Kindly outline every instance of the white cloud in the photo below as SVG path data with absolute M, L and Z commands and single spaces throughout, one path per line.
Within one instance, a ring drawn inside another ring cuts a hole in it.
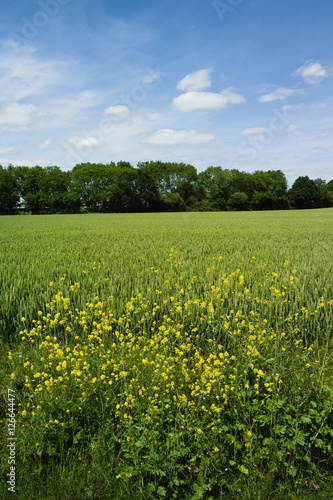
M 16 102 L 12 102 L 4 105 L 0 111 L 0 126 L 1 130 L 18 131 L 27 131 L 35 118 L 42 118 L 46 116 L 45 112 L 38 110 L 38 108 L 32 104 L 20 104 Z
M 0 154 L 9 153 L 15 152 L 16 151 L 15 148 L 11 147 L 0 146 Z
M 127 119 L 130 113 L 130 108 L 126 105 L 114 105 L 105 109 L 105 114 L 110 115 L 117 120 L 121 121 Z
M 19 103 L 24 102 L 27 106 L 32 97 L 34 106 L 44 109 L 44 118 L 48 117 L 48 124 L 44 121 L 43 125 L 53 129 L 71 126 L 76 118 L 82 121 L 82 116 L 86 109 L 100 104 L 104 96 L 103 91 L 87 89 L 87 82 L 90 76 L 89 71 L 83 71 L 77 62 L 70 60 L 58 60 L 41 58 L 37 50 L 29 44 L 20 46 L 20 50 L 14 55 L 12 50 L 5 43 L 0 54 L 0 95 L 3 102 L 8 103 L 14 102 Z M 21 125 L 20 129 L 6 126 L 6 130 L 28 130 L 22 128 L 31 125 L 32 121 L 26 118 L 25 125 Z M 40 110 L 38 117 L 43 118 Z M 65 57 L 71 58 L 68 53 Z
M 289 111 L 295 109 L 302 108 L 304 105 L 304 103 L 302 103 L 298 105 L 283 105 L 281 108 L 282 111 Z
M 89 91 L 84 91 L 80 92 L 76 92 L 75 96 L 70 93 L 48 104 L 48 109 L 52 118 L 52 127 L 59 127 L 68 126 L 69 123 L 73 123 L 72 120 L 77 118 L 82 119 L 87 108 L 93 107 L 97 102 L 97 92 Z
M 292 124 L 291 125 L 290 124 L 286 130 L 286 132 L 295 132 L 297 130 L 297 126 Z
M 42 149 L 46 149 L 51 146 L 53 146 L 52 140 L 48 139 L 39 144 L 39 148 Z
M 202 92 L 190 91 L 175 98 L 172 103 L 174 108 L 180 111 L 190 111 L 202 109 L 216 109 L 225 108 L 228 104 L 241 103 L 245 102 L 245 99 L 242 95 L 234 93 L 232 87 L 230 87 L 219 93 Z
M 98 138 L 94 137 L 82 137 L 74 136 L 70 138 L 69 137 L 68 141 L 71 145 L 77 148 L 87 149 L 94 148 L 105 147 L 106 143 L 104 142 L 99 141 Z
M 265 94 L 259 97 L 258 101 L 261 102 L 271 102 L 277 100 L 281 100 L 285 99 L 291 95 L 297 93 L 304 94 L 304 91 L 300 89 L 291 89 L 283 87 L 280 87 L 273 92 L 268 94 Z
M 22 46 L 19 51 L 14 57 L 11 51 L 2 50 L 0 57 L 1 78 L 0 83 L 0 92 L 1 96 L 4 101 L 18 101 L 24 98 L 37 95 L 40 96 L 47 90 L 54 86 L 68 82 L 68 77 L 65 70 L 69 69 L 69 64 L 62 61 L 48 60 L 46 61 L 40 60 L 36 57 L 34 48 L 29 46 Z
M 145 136 L 142 142 L 147 144 L 164 145 L 189 144 L 203 144 L 215 140 L 216 138 L 213 134 L 205 134 L 199 133 L 194 130 L 186 131 L 175 131 L 171 129 L 162 129 L 149 136 Z
M 301 75 L 306 82 L 310 84 L 318 84 L 321 80 L 327 76 L 327 72 L 325 68 L 318 62 L 308 62 L 296 70 L 293 74 L 294 76 Z
M 233 87 L 229 87 L 220 92 L 221 95 L 227 100 L 227 104 L 231 103 L 234 104 L 239 103 L 243 103 L 246 101 L 243 95 L 237 94 L 233 92 Z
M 242 131 L 242 135 L 249 136 L 257 136 L 261 134 L 265 131 L 268 130 L 264 127 L 252 127 L 254 128 L 249 128 Z
M 187 91 L 198 91 L 202 90 L 211 86 L 210 74 L 212 71 L 212 69 L 202 69 L 204 70 L 199 70 L 190 74 L 186 76 L 178 83 L 177 88 L 178 90 Z
M 242 135 L 246 136 L 246 137 L 255 139 L 258 141 L 265 141 L 267 140 L 267 136 L 270 132 L 268 128 L 264 127 L 252 127 L 254 128 L 249 128 L 242 131 Z

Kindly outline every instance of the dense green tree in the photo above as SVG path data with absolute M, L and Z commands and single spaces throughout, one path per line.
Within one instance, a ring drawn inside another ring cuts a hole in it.
M 316 183 L 307 176 L 301 176 L 296 179 L 288 193 L 292 206 L 297 209 L 305 209 L 316 208 L 320 207 L 321 201 L 319 188 Z
M 19 184 L 17 178 L 16 178 L 14 169 L 12 165 L 9 165 L 6 169 L 0 165 L 0 214 L 10 214 L 15 213 L 15 210 L 20 200 L 19 189 Z
M 186 210 L 186 206 L 184 201 L 179 192 L 172 192 L 167 194 L 164 198 L 164 205 L 166 209 L 173 212 L 176 211 L 184 211 Z
M 45 210 L 50 213 L 65 213 L 78 211 L 79 207 L 79 199 L 74 197 L 74 193 L 71 192 L 71 173 L 63 171 L 57 166 L 45 167 L 45 174 L 43 190 L 46 201 Z
M 134 168 L 131 164 L 130 162 L 124 161 L 118 161 L 116 166 L 119 168 L 127 168 L 132 169 Z M 110 166 L 112 166 L 115 164 L 111 163 Z
M 235 192 L 229 197 L 228 202 L 228 209 L 232 211 L 242 211 L 247 210 L 248 206 L 248 197 L 246 193 L 242 192 Z
M 159 198 L 157 184 L 153 177 L 143 170 L 136 169 L 130 164 L 126 162 L 118 162 L 118 164 L 112 163 L 106 165 L 102 164 L 78 164 L 73 169 L 73 190 L 80 199 L 83 206 L 90 211 L 111 212 L 140 212 L 149 210 L 154 211 L 159 209 Z
M 135 191 L 138 198 L 139 202 L 140 211 L 159 211 L 161 208 L 158 187 L 155 179 L 150 176 L 144 172 L 137 169 L 135 170 L 136 176 L 134 186 Z
M 26 177 L 30 169 L 30 167 L 24 166 L 15 166 L 14 169 L 14 174 L 17 182 L 20 195 L 20 196 L 23 200 L 23 184 Z
M 323 180 L 319 178 L 318 178 L 314 180 L 314 181 L 319 190 L 320 198 L 320 206 L 324 208 L 330 207 L 333 206 L 333 193 L 331 193 L 325 180 Z
M 34 213 L 74 213 L 83 209 L 94 212 L 126 212 L 190 210 L 198 211 L 221 210 L 260 210 L 287 209 L 291 203 L 294 208 L 312 208 L 333 206 L 333 180 L 327 183 L 321 179 L 311 180 L 307 177 L 299 177 L 288 192 L 286 178 L 282 171 L 256 171 L 252 173 L 241 172 L 236 169 L 223 169 L 219 167 L 209 167 L 198 175 L 194 166 L 183 163 L 153 161 L 140 163 L 135 167 L 125 160 L 117 163 L 101 164 L 84 163 L 78 164 L 69 172 L 62 171 L 58 166 L 42 167 L 10 166 L 6 168 L 0 167 L 0 213 L 12 213 L 19 202 L 24 202 L 27 211 Z
M 34 167 L 15 167 L 15 174 L 20 191 L 20 194 L 25 204 L 27 210 L 35 214 L 46 213 L 65 213 L 78 211 L 79 205 L 71 189 L 71 172 L 65 172 L 56 166 L 44 167 L 36 166 Z
M 23 167 L 18 172 L 21 177 L 21 196 L 25 202 L 26 210 L 31 212 L 34 214 L 39 214 L 47 212 L 47 208 L 48 198 L 45 190 L 46 182 L 46 170 L 39 165 L 29 168 Z
M 246 203 L 241 204 L 242 206 L 241 210 L 246 210 L 253 193 L 253 187 L 252 174 L 241 172 L 236 169 L 223 169 L 220 167 L 209 167 L 203 172 L 198 175 L 198 186 L 203 194 L 204 192 L 204 199 L 209 203 L 209 207 L 213 210 L 237 210 L 241 208 L 236 208 L 240 202 L 239 192 L 246 195 Z M 235 197 L 231 197 L 236 193 L 237 193 Z
M 174 163 L 170 162 L 164 163 L 160 161 L 153 161 L 147 162 L 138 163 L 138 168 L 156 181 L 162 204 L 166 203 L 167 208 L 169 206 L 170 194 L 173 193 L 177 193 L 181 196 L 172 199 L 182 199 L 182 203 L 186 203 L 194 194 L 197 175 L 196 169 L 191 165 L 180 163 Z
M 252 175 L 252 179 L 254 191 L 252 197 L 251 204 L 251 208 L 255 210 L 261 210 L 284 209 L 288 208 L 287 189 L 287 181 L 283 172 L 279 170 L 275 171 L 268 170 L 270 171 L 255 171 Z
M 213 210 L 227 210 L 227 201 L 230 194 L 232 175 L 229 170 L 223 170 L 220 166 L 216 167 L 210 166 L 204 171 L 198 174 L 196 192 L 199 196 L 199 201 L 205 201 L 206 207 L 207 205 Z
M 102 205 L 103 211 L 112 212 L 134 212 L 155 211 L 159 211 L 159 195 L 157 185 L 153 178 L 149 176 L 146 172 L 137 169 L 121 168 L 112 168 L 111 176 L 105 191 L 104 199 Z
M 326 185 L 327 199 L 328 197 L 329 202 L 329 206 L 332 207 L 333 207 L 333 180 L 330 180 Z
M 73 168 L 72 187 L 76 196 L 80 199 L 83 206 L 92 211 L 100 211 L 106 197 L 110 182 L 112 182 L 113 170 L 117 168 L 115 163 L 103 164 L 82 163 L 77 165 Z
M 249 202 L 252 198 L 254 190 L 253 175 L 250 173 L 245 172 L 241 172 L 236 169 L 232 169 L 230 172 L 231 179 L 230 182 L 230 192 L 229 196 L 236 192 L 240 192 L 244 193 L 248 196 Z

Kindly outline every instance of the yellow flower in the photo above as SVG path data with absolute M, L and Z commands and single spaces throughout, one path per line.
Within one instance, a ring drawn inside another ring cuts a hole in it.
M 16 376 L 15 375 L 13 372 L 11 375 L 11 379 L 12 379 Z

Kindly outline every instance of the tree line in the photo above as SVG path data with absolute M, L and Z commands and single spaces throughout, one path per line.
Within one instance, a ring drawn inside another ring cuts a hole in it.
M 225 169 L 211 166 L 199 174 L 191 164 L 155 161 L 137 163 L 136 167 L 125 161 L 107 164 L 79 163 L 69 171 L 62 171 L 58 166 L 40 167 L 14 166 L 0 167 L 0 214 L 26 213 L 39 214 L 96 212 L 111 213 L 172 211 L 224 211 L 300 209 L 328 207 L 333 207 L 333 180 L 311 179 L 307 176 L 298 177 L 289 190 L 285 175 L 281 170 L 257 171 L 250 173 L 242 172 L 235 169 Z

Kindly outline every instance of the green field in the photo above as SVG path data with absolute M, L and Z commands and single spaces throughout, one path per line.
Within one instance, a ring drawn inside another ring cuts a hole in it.
M 23 216 L 0 217 L 1 259 L 0 265 L 1 427 L 1 499 L 14 497 L 5 484 L 8 472 L 7 424 L 8 388 L 15 390 L 16 434 L 16 498 L 43 499 L 223 499 L 333 498 L 333 388 L 332 339 L 333 299 L 333 209 L 295 211 Z

